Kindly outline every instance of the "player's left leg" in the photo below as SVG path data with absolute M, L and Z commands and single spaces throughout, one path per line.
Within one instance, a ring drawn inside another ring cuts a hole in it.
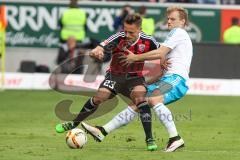
M 167 76 L 160 79 L 158 83 L 159 87 L 153 90 L 152 95 L 149 99 L 148 101 L 151 106 L 153 106 L 153 110 L 154 110 L 159 119 L 165 127 L 169 135 L 169 140 L 167 145 L 165 149 L 166 152 L 172 152 L 179 148 L 180 148 L 184 146 L 184 142 L 182 138 L 179 135 L 176 128 L 173 117 L 171 112 L 165 105 L 176 101 L 183 97 L 186 93 L 188 89 L 183 78 L 177 75 L 170 75 L 172 76 Z M 167 84 L 171 84 L 171 88 L 164 94 L 161 93 L 161 88 Z M 160 85 L 163 84 L 165 85 Z
M 149 98 L 149 105 L 150 103 L 153 107 L 153 109 L 162 124 L 163 124 L 167 131 L 169 135 L 169 140 L 167 145 L 165 149 L 166 152 L 171 152 L 176 150 L 184 145 L 184 141 L 182 139 L 179 135 L 175 125 L 171 111 L 163 104 L 163 99 L 164 99 L 162 95 L 158 96 L 157 96 Z M 155 90 L 154 94 L 159 94 L 156 89 L 156 92 Z

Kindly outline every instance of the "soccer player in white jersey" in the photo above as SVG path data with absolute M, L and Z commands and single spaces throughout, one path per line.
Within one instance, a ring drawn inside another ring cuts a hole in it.
M 172 152 L 179 148 L 184 146 L 184 141 L 179 135 L 176 128 L 173 118 L 167 118 L 172 117 L 172 113 L 165 105 L 176 101 L 183 97 L 186 93 L 188 89 L 187 82 L 189 78 L 189 73 L 192 56 L 193 52 L 191 39 L 188 34 L 184 29 L 188 22 L 188 15 L 187 10 L 181 7 L 173 6 L 168 8 L 167 9 L 167 24 L 170 31 L 165 41 L 161 44 L 160 48 L 151 51 L 140 55 L 137 55 L 129 51 L 129 55 L 123 58 L 126 63 L 131 63 L 137 61 L 160 59 L 162 61 L 166 60 L 170 63 L 165 71 L 161 77 L 154 83 L 148 86 L 148 96 L 149 94 L 148 102 L 152 107 L 159 119 L 165 127 L 169 135 L 169 140 L 164 152 Z M 83 122 L 82 125 L 95 139 L 98 136 L 104 136 L 108 133 L 119 127 L 127 124 L 137 116 L 137 112 L 129 107 L 121 112 L 105 125 L 101 127 L 93 127 Z M 171 88 L 165 93 L 161 93 L 161 89 L 164 84 L 170 84 Z

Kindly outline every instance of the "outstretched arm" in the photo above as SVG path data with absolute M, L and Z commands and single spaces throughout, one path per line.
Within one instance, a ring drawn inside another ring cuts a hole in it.
M 164 46 L 160 46 L 160 48 L 153 50 L 149 52 L 145 52 L 147 53 L 137 55 L 132 53 L 132 52 L 128 50 L 129 56 L 128 54 L 125 58 L 125 61 L 129 63 L 136 61 L 152 60 L 159 59 L 164 61 L 165 57 L 171 50 L 172 49 Z

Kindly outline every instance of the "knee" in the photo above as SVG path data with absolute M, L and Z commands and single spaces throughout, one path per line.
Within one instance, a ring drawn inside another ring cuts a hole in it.
M 97 105 L 101 104 L 103 102 L 101 98 L 97 96 L 94 96 L 93 99 L 93 103 Z
M 163 103 L 163 100 L 164 102 L 163 96 L 152 96 L 154 97 L 149 97 L 148 100 L 148 102 L 150 106 L 154 106 L 159 103 Z
M 145 95 L 146 95 L 146 91 L 145 87 L 139 87 L 135 88 L 132 92 L 130 96 L 131 96 L 131 98 L 135 104 L 137 104 L 141 102 L 146 100 Z
M 98 105 L 111 98 L 112 96 L 111 90 L 110 92 L 109 90 L 104 88 L 100 88 L 96 94 L 93 98 L 93 102 L 97 105 Z
M 138 104 L 146 100 L 144 93 L 143 95 L 137 95 L 131 96 L 131 98 L 134 103 L 134 104 Z
M 104 102 L 108 99 L 109 99 L 109 98 L 101 96 L 97 96 L 99 95 L 95 96 L 94 95 L 93 100 L 94 104 L 99 105 Z

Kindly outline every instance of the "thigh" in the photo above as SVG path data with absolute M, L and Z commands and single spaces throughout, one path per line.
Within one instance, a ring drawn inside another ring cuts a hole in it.
M 117 94 L 117 88 L 119 87 L 116 87 L 120 84 L 117 84 L 117 83 L 112 77 L 110 74 L 111 73 L 107 73 L 105 76 L 105 78 L 101 84 L 100 84 L 99 88 L 104 88 L 110 91 L 111 91 L 112 94 L 115 95 Z
M 185 96 L 188 90 L 188 88 L 185 82 L 186 81 L 180 81 L 178 84 L 174 85 L 172 89 L 168 92 L 164 94 L 164 104 L 166 104 L 166 105 L 174 102 L 180 99 L 184 96 Z
M 163 95 L 168 92 L 173 88 L 173 85 L 170 83 L 173 82 L 169 79 L 165 77 L 160 78 L 157 82 L 156 82 L 147 86 L 147 96 L 152 96 L 155 91 L 155 95 L 153 96 L 156 96 L 156 94 L 161 95 Z M 157 89 L 157 93 L 156 91 Z
M 142 77 L 137 77 L 139 78 L 135 78 L 130 80 L 126 80 L 124 84 L 123 82 L 121 85 L 121 90 L 118 92 L 120 93 L 127 97 L 131 98 L 131 94 L 135 87 L 136 87 L 136 90 L 138 89 L 139 90 L 144 90 L 144 88 L 146 92 L 146 86 L 145 79 Z M 142 87 L 138 87 L 137 86 L 141 86 Z
M 154 99 L 156 100 L 158 96 L 163 97 L 163 103 L 165 104 L 169 104 L 174 102 L 178 100 L 183 97 L 186 93 L 188 89 L 185 79 L 178 75 L 174 74 L 172 75 L 168 75 L 163 77 L 157 82 L 149 86 L 148 87 L 148 88 L 152 87 L 151 90 L 148 90 L 148 96 L 152 95 L 151 96 L 152 100 Z M 154 93 L 156 94 L 153 94 Z M 155 98 L 152 98 L 153 97 Z
M 109 90 L 105 88 L 99 88 L 95 96 L 96 97 L 98 97 L 104 101 L 106 101 L 106 100 L 111 98 L 112 96 L 112 92 Z
M 99 88 L 95 95 L 94 97 L 93 95 L 93 100 L 94 104 L 99 105 L 105 101 L 114 97 L 114 96 L 111 91 L 106 88 Z
M 154 90 L 151 95 L 151 96 L 147 98 L 149 99 L 147 99 L 150 106 L 154 106 L 159 103 L 163 103 L 164 99 L 164 95 L 158 90 Z

